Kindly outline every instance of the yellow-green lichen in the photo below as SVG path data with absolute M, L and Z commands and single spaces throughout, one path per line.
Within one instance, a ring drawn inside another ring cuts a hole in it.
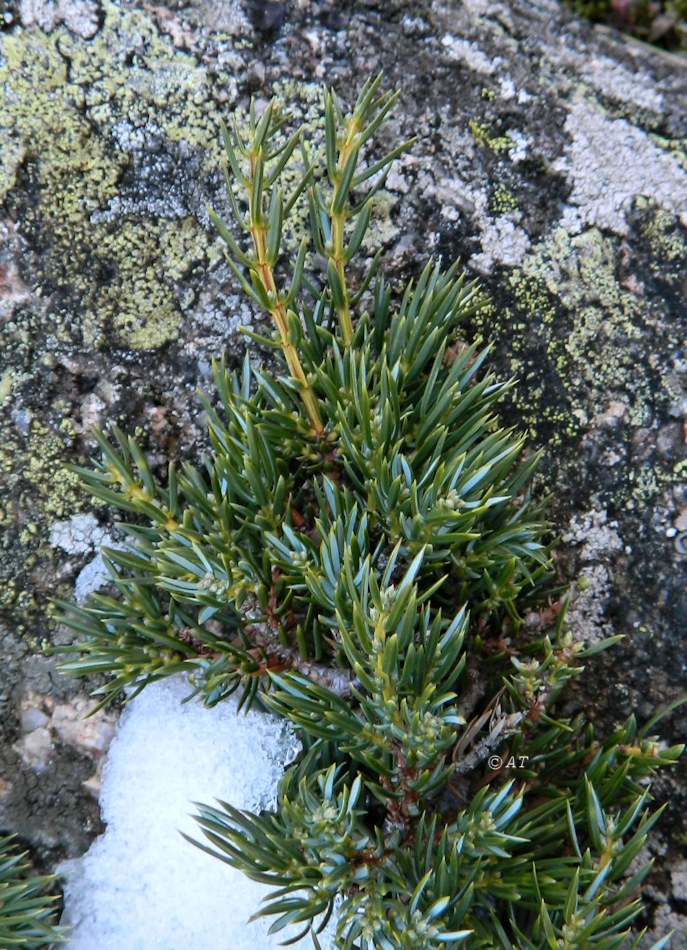
M 496 154 L 509 151 L 515 146 L 514 141 L 507 135 L 493 135 L 486 121 L 474 119 L 469 122 L 469 127 L 475 141 L 480 146 L 487 147 Z
M 5 413 L 1 419 L 4 436 L 0 451 L 0 472 L 4 489 L 0 514 L 0 608 L 13 613 L 21 629 L 37 610 L 42 611 L 45 605 L 39 608 L 39 592 L 44 589 L 43 580 L 55 557 L 47 541 L 50 527 L 57 520 L 67 518 L 88 506 L 88 496 L 81 486 L 78 477 L 64 467 L 73 441 L 70 437 L 35 419 L 30 421 L 24 434 L 19 433 Z
M 565 333 L 551 324 L 547 349 L 559 376 L 570 393 L 576 393 L 575 404 L 589 418 L 603 411 L 609 392 L 621 393 L 627 398 L 630 408 L 630 420 L 637 425 L 645 425 L 651 413 L 650 405 L 655 395 L 651 380 L 638 369 L 632 341 L 641 342 L 648 314 L 644 299 L 622 287 L 618 279 L 615 243 L 596 229 L 589 230 L 571 238 L 562 230 L 529 255 L 523 266 L 523 280 L 542 281 L 548 292 L 557 297 L 565 309 L 568 323 Z
M 219 253 L 214 245 L 208 252 L 206 234 L 185 207 L 183 171 L 170 183 L 167 171 L 191 156 L 196 164 L 188 176 L 190 186 L 217 167 L 216 112 L 205 71 L 158 32 L 151 15 L 141 10 L 127 12 L 105 3 L 103 28 L 87 43 L 60 27 L 48 36 L 36 28 L 20 31 L 1 38 L 0 87 L 4 89 L 4 107 L 0 121 L 0 196 L 7 200 L 22 232 L 41 250 L 33 282 L 51 296 L 57 324 L 74 315 L 82 322 L 83 341 L 88 347 L 110 342 L 133 349 L 152 349 L 178 337 L 182 304 L 188 304 L 179 286 L 196 262 L 206 268 Z
M 633 500 L 645 504 L 658 495 L 668 485 L 675 481 L 670 471 L 646 464 L 635 471 L 631 470 L 628 472 L 629 488 L 628 494 Z
M 517 197 L 505 186 L 501 184 L 496 184 L 493 189 L 490 198 L 490 208 L 493 214 L 498 215 L 504 215 L 509 214 L 519 209 L 519 203 Z
M 14 379 L 14 373 L 10 368 L 4 372 L 0 378 L 0 406 L 11 395 Z
M 669 138 L 651 133 L 648 137 L 662 150 L 669 153 L 687 170 L 687 138 Z
M 684 231 L 678 226 L 675 216 L 646 197 L 637 198 L 636 206 L 639 216 L 638 230 L 641 236 L 648 244 L 650 253 L 650 263 L 653 271 L 669 278 L 682 275 L 687 257 L 687 243 L 684 237 Z M 675 272 L 672 268 L 678 268 L 680 272 Z
M 10 492 L 14 513 L 6 513 L 6 521 L 10 521 L 13 516 L 21 519 L 22 525 L 28 512 L 46 522 L 68 517 L 83 508 L 87 497 L 80 485 L 78 477 L 63 467 L 67 457 L 68 440 L 61 438 L 45 424 L 35 419 L 30 423 L 26 438 L 13 437 L 11 426 L 4 427 L 5 435 L 0 452 L 0 469 L 4 474 L 5 482 L 15 482 L 18 490 L 14 498 Z
M 621 442 L 640 428 L 651 427 L 661 407 L 675 400 L 664 358 L 672 352 L 681 352 L 682 343 L 665 310 L 665 304 L 647 297 L 638 276 L 618 269 L 619 241 L 593 228 L 573 237 L 562 229 L 530 251 L 521 268 L 513 271 L 509 277 L 510 289 L 502 308 L 493 303 L 477 314 L 477 325 L 496 332 L 502 343 L 510 371 L 521 380 L 513 395 L 519 413 L 536 437 L 544 437 L 550 451 L 578 437 L 595 419 L 603 418 L 610 402 L 618 401 L 626 407 L 619 432 Z M 642 205 L 639 232 L 641 244 L 637 251 L 640 275 L 647 255 L 661 261 L 662 274 L 670 273 L 672 260 L 684 259 L 686 248 L 674 218 L 650 205 Z M 666 462 L 648 462 L 628 477 L 625 497 L 645 501 L 676 481 L 677 474 Z

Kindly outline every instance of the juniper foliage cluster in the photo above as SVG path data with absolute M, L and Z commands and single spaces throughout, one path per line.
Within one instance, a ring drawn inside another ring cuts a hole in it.
M 94 595 L 84 608 L 64 605 L 67 622 L 81 635 L 68 670 L 110 674 L 101 701 L 183 671 L 209 705 L 237 692 L 243 705 L 258 702 L 290 720 L 302 738 L 303 753 L 281 780 L 276 811 L 253 815 L 227 804 L 199 809 L 206 850 L 272 888 L 259 914 L 271 915 L 273 933 L 295 923 L 315 935 L 337 904 L 337 946 L 363 949 L 636 947 L 631 931 L 648 866 L 639 855 L 657 815 L 650 807 L 649 779 L 658 767 L 674 762 L 681 748 L 667 748 L 631 718 L 603 739 L 582 718 L 564 719 L 555 710 L 560 691 L 602 645 L 587 647 L 567 628 L 564 599 L 554 590 L 544 515 L 527 488 L 537 459 L 526 454 L 521 436 L 499 424 L 495 409 L 509 387 L 484 368 L 489 350 L 461 342 L 459 326 L 478 304 L 477 289 L 452 267 L 431 261 L 402 294 L 391 293 L 369 249 L 369 224 L 389 166 L 409 142 L 376 159 L 371 144 L 395 100 L 367 82 L 348 114 L 334 93 L 325 90 L 322 158 L 300 129 L 289 135 L 276 104 L 224 134 L 233 228 L 213 214 L 237 279 L 254 304 L 270 314 L 277 337 L 247 333 L 272 350 L 271 368 L 258 367 L 247 353 L 240 373 L 215 365 L 218 404 L 205 400 L 212 449 L 204 471 L 171 465 L 165 485 L 155 480 L 141 448 L 117 429 L 97 436 L 103 460 L 80 473 L 94 495 L 129 515 L 127 548 L 106 552 L 114 593 Z M 310 227 L 294 251 L 285 250 L 285 226 L 304 202 Z
M 64 938 L 62 929 L 55 926 L 55 904 L 58 895 L 49 893 L 50 888 L 54 888 L 55 880 L 52 876 L 32 876 L 26 854 L 18 852 L 13 836 L 0 836 L 0 948 L 37 948 L 62 942 Z

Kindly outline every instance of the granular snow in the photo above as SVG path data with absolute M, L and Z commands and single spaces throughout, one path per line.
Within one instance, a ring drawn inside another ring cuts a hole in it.
M 268 937 L 269 919 L 246 923 L 269 890 L 185 841 L 179 831 L 203 841 L 199 826 L 192 819 L 194 801 L 212 805 L 216 798 L 253 811 L 274 806 L 279 778 L 301 748 L 291 729 L 273 716 L 259 711 L 237 714 L 233 700 L 209 710 L 196 702 L 181 703 L 190 690 L 184 679 L 174 677 L 148 686 L 124 711 L 104 768 L 101 807 L 107 830 L 80 860 L 66 862 L 61 869 L 66 875 L 64 922 L 73 928 L 67 950 L 267 950 L 280 946 L 286 932 Z M 322 935 L 322 948 L 334 946 Z M 307 936 L 298 945 L 313 946 Z

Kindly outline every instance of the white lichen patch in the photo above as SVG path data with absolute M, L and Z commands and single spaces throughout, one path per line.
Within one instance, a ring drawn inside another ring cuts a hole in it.
M 58 547 L 70 554 L 82 554 L 87 553 L 98 547 L 105 542 L 106 530 L 100 527 L 94 515 L 89 513 L 83 513 L 72 516 L 69 520 L 58 521 L 53 524 L 50 534 L 50 542 L 54 547 Z
M 671 873 L 671 888 L 673 896 L 680 901 L 687 901 L 687 859 L 676 864 Z
M 651 941 L 663 939 L 667 934 L 672 934 L 669 946 L 673 950 L 687 950 L 687 916 L 672 911 L 669 903 L 662 903 L 656 909 L 653 916 L 653 929 L 646 934 L 647 945 L 651 947 Z
M 571 107 L 564 127 L 571 139 L 570 149 L 554 165 L 554 170 L 564 173 L 572 183 L 573 189 L 560 222 L 562 227 L 574 234 L 591 225 L 623 235 L 628 231 L 626 216 L 634 201 L 640 197 L 650 197 L 678 217 L 687 227 L 687 173 L 672 156 L 653 143 L 648 135 L 624 119 L 612 119 L 579 98 Z
M 630 104 L 634 110 L 645 109 L 660 114 L 663 108 L 663 95 L 656 90 L 654 81 L 644 72 L 632 72 L 622 65 L 604 57 L 593 57 L 582 72 L 595 88 L 609 100 Z
M 75 430 L 85 433 L 90 433 L 94 428 L 102 427 L 104 420 L 104 414 L 108 407 L 108 403 L 95 392 L 90 392 L 81 400 L 80 407 L 80 413 L 81 419 L 80 424 L 74 424 Z
M 663 95 L 657 88 L 656 80 L 641 69 L 631 70 L 624 65 L 600 54 L 590 56 L 588 50 L 582 51 L 563 44 L 557 52 L 557 59 L 561 64 L 573 70 L 583 78 L 584 83 L 609 103 L 630 107 L 633 113 L 643 110 L 661 115 L 664 105 Z
M 79 604 L 83 604 L 91 594 L 102 589 L 111 579 L 104 561 L 102 554 L 97 554 L 94 558 L 85 565 L 78 575 L 75 582 L 74 593 L 75 600 Z M 113 547 L 117 547 L 109 542 L 108 546 Z
M 569 545 L 579 548 L 579 556 L 582 564 L 595 562 L 606 558 L 609 554 L 616 553 L 622 550 L 623 544 L 618 532 L 617 522 L 608 520 L 608 516 L 606 510 L 592 509 L 590 511 L 573 517 L 566 532 L 562 536 L 562 540 Z
M 259 333 L 261 328 L 255 325 L 255 315 L 243 296 L 221 293 L 203 294 L 198 304 L 189 315 L 199 330 L 186 345 L 183 351 L 188 355 L 201 357 L 212 357 L 223 350 L 228 337 L 233 339 L 240 331 L 240 326 Z M 266 336 L 272 331 L 268 329 Z
M 567 612 L 567 618 L 575 639 L 591 645 L 613 635 L 614 631 L 606 615 L 606 604 L 612 589 L 612 580 L 608 565 L 610 558 L 622 551 L 623 545 L 616 522 L 608 522 L 607 511 L 593 509 L 588 512 L 573 517 L 566 532 L 562 536 L 563 542 L 579 550 L 580 572 L 576 593 Z
M 496 263 L 507 266 L 520 266 L 531 247 L 531 242 L 524 229 L 511 220 L 508 216 L 500 215 L 493 218 L 484 219 L 485 226 L 481 235 L 482 252 L 470 258 L 470 266 L 479 272 L 485 274 L 489 273 Z
M 198 12 L 208 29 L 237 36 L 252 33 L 251 27 L 242 0 L 204 0 Z
M 500 57 L 491 58 L 473 43 L 456 37 L 451 34 L 446 34 L 442 39 L 442 44 L 449 60 L 466 65 L 473 71 L 482 75 L 491 75 L 495 72 L 502 61 Z
M 95 0 L 21 0 L 19 12 L 21 20 L 24 26 L 38 25 L 46 32 L 50 32 L 62 22 L 72 32 L 85 39 L 91 39 L 98 30 L 98 8 Z
M 519 211 L 498 215 L 492 214 L 489 207 L 489 195 L 486 191 L 458 177 L 451 178 L 447 176 L 426 185 L 425 192 L 434 199 L 441 208 L 442 218 L 449 222 L 456 222 L 464 215 L 468 215 L 479 225 L 481 251 L 470 258 L 469 265 L 480 273 L 489 273 L 495 265 L 516 267 L 522 264 L 531 248 L 531 241 L 527 233 L 518 223 Z
M 529 138 L 517 129 L 513 129 L 507 131 L 507 136 L 513 143 L 513 147 L 508 150 L 508 156 L 511 161 L 515 163 L 522 161 L 528 157 L 529 148 L 531 144 Z

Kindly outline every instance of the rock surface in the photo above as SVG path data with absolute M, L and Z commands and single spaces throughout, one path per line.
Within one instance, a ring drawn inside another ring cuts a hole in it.
M 417 272 L 430 253 L 459 258 L 482 280 L 486 302 L 466 333 L 494 339 L 497 366 L 521 380 L 505 415 L 530 431 L 531 444 L 545 450 L 539 484 L 553 494 L 552 517 L 562 537 L 559 562 L 562 577 L 584 579 L 572 614 L 581 636 L 626 633 L 625 643 L 596 662 L 576 697 L 605 725 L 634 711 L 642 720 L 686 690 L 687 544 L 687 62 L 577 21 L 554 0 L 294 0 L 290 4 L 224 0 L 171 0 L 165 5 L 87 0 L 8 0 L 0 16 L 0 412 L 2 422 L 0 592 L 3 663 L 0 673 L 0 827 L 19 833 L 43 865 L 80 853 L 99 827 L 98 811 L 87 787 L 102 749 L 57 726 L 55 711 L 82 702 L 84 685 L 64 680 L 38 649 L 43 637 L 56 638 L 50 596 L 70 597 L 78 577 L 80 597 L 98 578 L 97 544 L 117 540 L 108 511 L 95 509 L 63 462 L 84 460 L 95 450 L 90 429 L 110 419 L 138 434 L 153 461 L 199 456 L 205 443 L 196 386 L 208 386 L 210 359 L 224 351 L 236 362 L 245 347 L 237 326 L 262 321 L 241 299 L 208 219 L 207 204 L 226 214 L 217 130 L 218 119 L 276 92 L 297 118 L 317 116 L 320 85 L 327 81 L 346 100 L 365 78 L 381 69 L 402 94 L 388 137 L 417 135 L 413 151 L 400 162 L 380 200 L 374 239 L 385 248 L 384 264 L 399 280 Z M 656 785 L 669 810 L 653 846 L 658 865 L 646 894 L 654 937 L 678 930 L 672 947 L 686 948 L 685 868 L 687 763 Z M 685 739 L 687 716 L 680 710 L 662 723 L 667 740 Z

